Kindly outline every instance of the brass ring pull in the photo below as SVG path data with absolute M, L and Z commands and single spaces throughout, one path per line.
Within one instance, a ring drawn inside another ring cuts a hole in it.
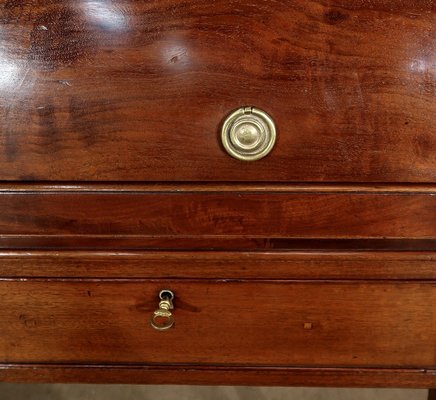
M 170 290 L 162 290 L 159 294 L 160 301 L 158 309 L 154 311 L 151 318 L 150 323 L 153 328 L 160 331 L 164 331 L 170 329 L 174 324 L 174 318 L 171 311 L 174 307 L 172 301 L 175 297 L 174 293 Z
M 262 158 L 269 154 L 275 145 L 276 137 L 276 130 L 274 122 L 270 116 L 262 110 L 252 107 L 241 107 L 230 114 L 224 122 L 221 132 L 221 136 L 223 145 L 228 154 L 237 159 L 244 161 L 254 161 Z

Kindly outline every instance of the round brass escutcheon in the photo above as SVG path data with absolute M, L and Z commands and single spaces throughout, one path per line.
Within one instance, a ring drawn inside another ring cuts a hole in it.
M 230 114 L 226 119 L 222 127 L 221 136 L 223 145 L 227 152 L 234 158 L 245 161 L 256 161 L 268 155 L 274 146 L 276 139 L 276 130 L 275 125 L 271 117 L 265 112 L 254 107 L 241 107 Z

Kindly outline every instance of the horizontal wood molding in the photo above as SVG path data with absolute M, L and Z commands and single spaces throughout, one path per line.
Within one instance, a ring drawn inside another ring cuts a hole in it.
M 0 181 L 0 193 L 68 193 L 72 192 L 85 193 L 91 192 L 118 193 L 187 193 L 195 192 L 218 193 L 224 192 L 245 193 L 255 192 L 312 193 L 342 193 L 415 194 L 431 194 L 436 195 L 436 184 L 402 183 L 382 183 L 376 184 L 354 183 L 298 183 L 247 182 L 243 183 L 227 182 L 223 183 L 205 182 L 133 183 L 125 182 L 110 183 L 106 182 L 10 182 Z
M 179 251 L 175 252 L 158 251 L 32 251 L 0 251 L 0 277 L 7 278 L 41 277 L 60 278 L 188 278 L 209 279 L 213 278 L 232 279 L 365 279 L 373 280 L 394 279 L 436 279 L 436 252 L 376 252 L 364 251 L 282 252 L 278 251 L 248 252 Z
M 0 235 L 0 249 L 26 249 L 30 250 L 43 249 L 58 250 L 62 249 L 91 250 L 105 250 L 110 251 L 114 249 L 121 250 L 171 250 L 178 251 L 182 250 L 217 251 L 272 251 L 276 250 L 313 251 L 339 250 L 352 251 L 421 251 L 425 252 L 436 251 L 436 240 L 423 239 L 315 239 L 269 238 L 262 238 L 246 236 L 242 237 L 237 236 L 215 237 L 181 236 L 164 237 L 160 236 L 122 235 L 110 236 L 104 235 Z
M 250 367 L 221 367 L 217 366 L 201 367 L 193 365 L 166 366 L 162 365 L 73 365 L 51 364 L 0 364 L 0 381 L 5 382 L 71 383 L 146 384 L 171 384 L 216 385 L 296 386 L 343 387 L 382 387 L 405 388 L 427 388 L 436 386 L 436 370 L 418 369 L 320 368 Z

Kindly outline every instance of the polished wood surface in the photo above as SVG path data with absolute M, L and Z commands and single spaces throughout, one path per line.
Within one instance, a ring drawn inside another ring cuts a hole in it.
M 214 366 L 204 367 L 200 366 L 124 365 L 76 365 L 48 364 L 7 364 L 0 367 L 0 380 L 10 382 L 53 382 L 116 383 L 157 384 L 179 384 L 183 381 L 187 384 L 220 385 L 284 386 L 349 387 L 361 387 L 427 388 L 436 384 L 436 370 L 423 368 L 419 369 L 367 368 L 313 368 L 291 367 L 246 367 Z
M 106 1 L 59 1 L 1 0 L 0 5 L 0 180 L 133 181 L 305 181 L 368 182 L 434 182 L 436 177 L 436 133 L 434 121 L 435 79 L 431 71 L 433 67 L 435 10 L 432 1 L 358 0 L 311 1 L 299 0 L 184 1 L 158 0 L 140 2 L 132 0 Z M 223 119 L 231 110 L 243 105 L 253 105 L 264 109 L 275 119 L 278 129 L 278 142 L 271 155 L 259 162 L 245 163 L 234 160 L 223 151 L 217 134 Z
M 0 381 L 218 384 L 383 387 L 436 387 L 436 147 L 434 54 L 436 11 L 432 0 L 215 0 L 116 0 L 0 0 Z M 233 109 L 250 104 L 266 111 L 276 121 L 278 138 L 275 148 L 267 158 L 249 164 L 229 157 L 221 145 L 219 133 L 223 120 Z M 166 332 L 153 331 L 148 320 L 158 304 L 158 291 L 165 288 L 175 290 L 175 327 Z
M 138 280 L 73 280 L 63 279 L 25 280 L 19 279 L 0 281 L 0 295 L 2 299 L 0 337 L 0 357 L 3 363 L 141 363 L 210 365 L 287 366 L 328 366 L 432 368 L 436 361 L 436 335 L 435 316 L 436 286 L 434 282 L 326 281 Z M 176 295 L 174 302 L 175 326 L 167 332 L 153 330 L 149 323 L 151 313 L 157 308 L 158 294 L 161 289 L 172 289 Z
M 79 193 L 51 192 L 12 192 L 0 194 L 0 235 L 66 235 L 79 237 L 83 235 L 104 235 L 108 236 L 127 235 L 152 236 L 202 236 L 211 237 L 240 236 L 287 238 L 399 238 L 436 239 L 436 196 L 432 193 L 411 195 L 382 193 L 309 193 L 237 192 L 233 193 L 211 192 L 166 193 L 142 191 L 130 193 L 106 192 Z
M 121 251 L 117 250 L 93 251 L 22 251 L 0 251 L 0 276 L 6 278 L 124 278 L 239 279 L 320 279 L 337 280 L 350 279 L 407 280 L 411 279 L 436 280 L 436 251 L 352 251 L 348 250 L 274 251 L 162 251 Z

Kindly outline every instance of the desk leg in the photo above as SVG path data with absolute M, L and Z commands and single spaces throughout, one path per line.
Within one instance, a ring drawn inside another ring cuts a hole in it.
M 436 400 L 436 389 L 429 389 L 428 400 Z

